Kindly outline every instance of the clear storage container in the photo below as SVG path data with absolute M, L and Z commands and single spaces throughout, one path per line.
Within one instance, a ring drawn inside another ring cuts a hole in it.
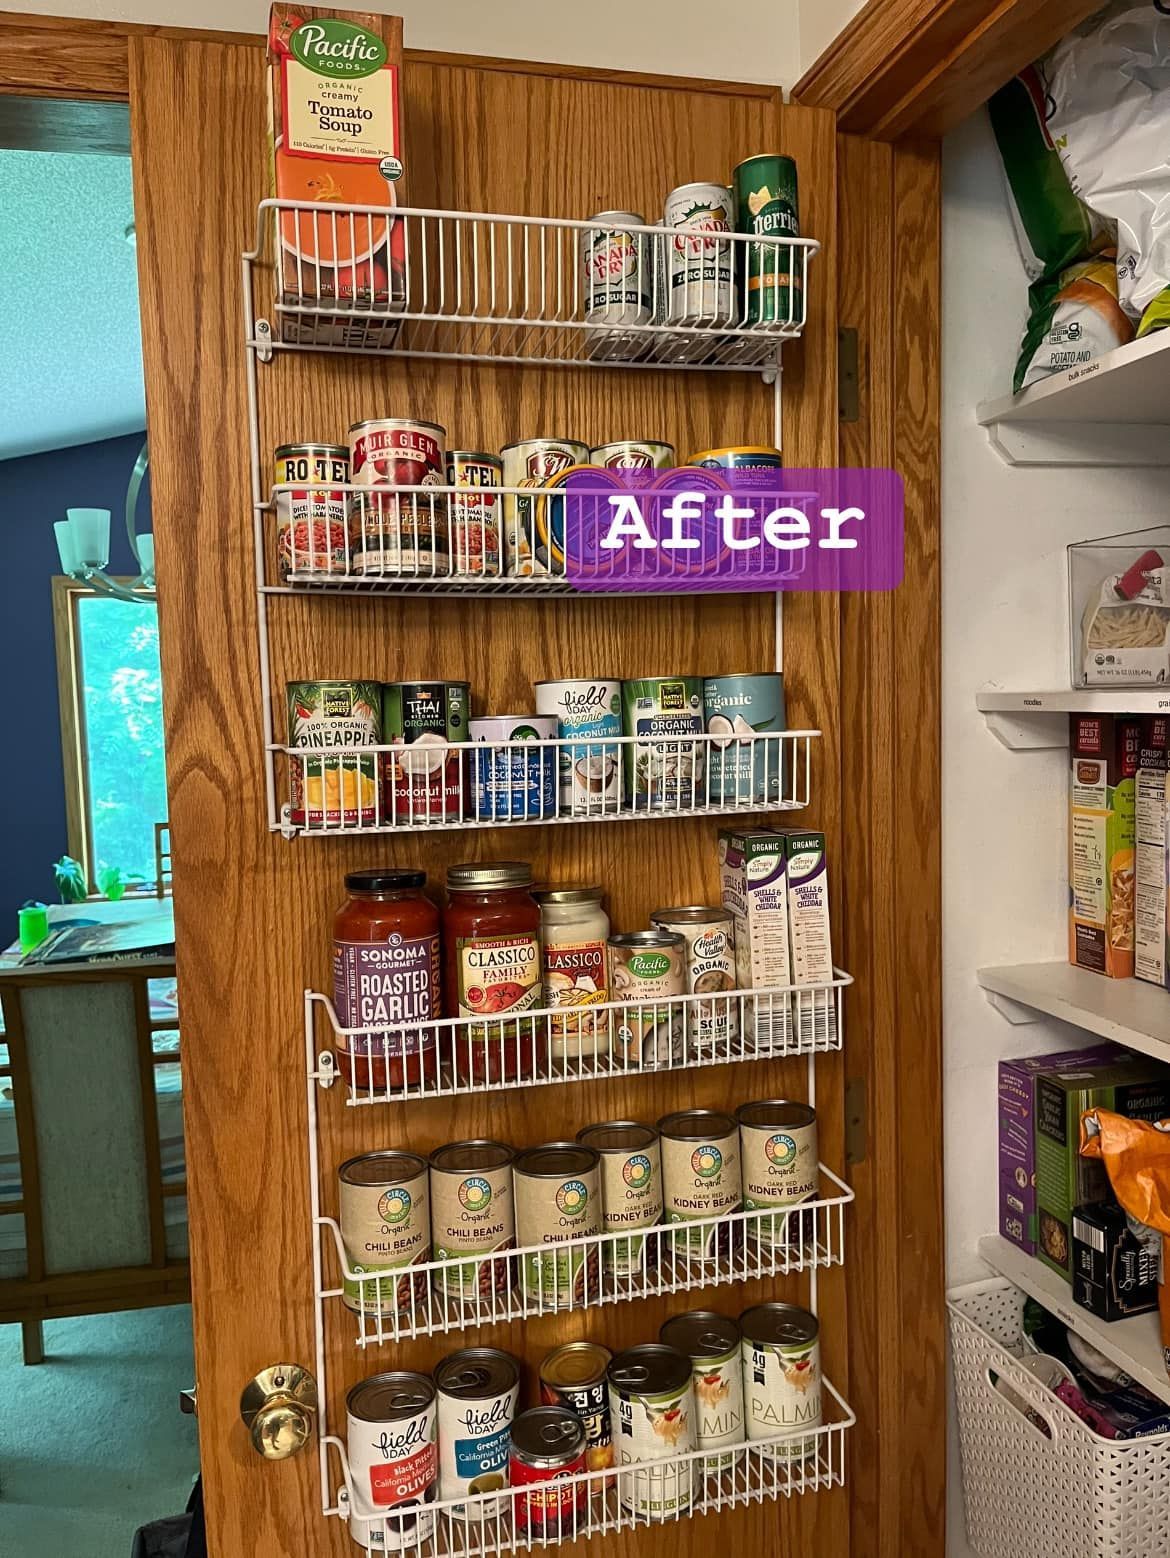
M 1170 682 L 1170 527 L 1156 527 L 1071 544 L 1068 548 L 1071 666 L 1072 687 L 1149 687 Z

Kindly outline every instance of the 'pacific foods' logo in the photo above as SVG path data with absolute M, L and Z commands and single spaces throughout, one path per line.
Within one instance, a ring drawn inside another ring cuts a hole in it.
M 722 1154 L 719 1148 L 712 1144 L 705 1144 L 696 1148 L 692 1154 L 691 1162 L 694 1173 L 701 1179 L 711 1179 L 720 1172 L 723 1162 Z
M 305 67 L 315 72 L 333 77 L 354 79 L 373 74 L 386 64 L 389 53 L 382 39 L 363 28 L 344 21 L 324 18 L 304 23 L 293 31 L 288 42 L 293 55 Z
M 489 1206 L 492 1196 L 491 1185 L 483 1177 L 470 1177 L 459 1185 L 458 1196 L 462 1206 L 468 1211 L 474 1213 L 481 1213 Z

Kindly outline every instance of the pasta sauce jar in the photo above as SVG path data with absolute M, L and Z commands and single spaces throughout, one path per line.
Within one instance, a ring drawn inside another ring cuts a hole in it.
M 541 911 L 531 893 L 532 873 L 530 865 L 516 862 L 461 864 L 447 869 L 448 902 L 443 921 L 445 954 L 444 984 L 447 1014 L 460 1018 L 504 1019 L 462 1026 L 454 1037 L 457 1075 L 476 1081 L 510 1081 L 527 1079 L 544 1066 L 547 1043 L 541 1022 L 515 1020 L 521 1013 L 540 1008 L 542 996 L 541 955 Z
M 439 1017 L 439 911 L 422 892 L 427 877 L 423 871 L 375 869 L 346 874 L 345 883 L 349 896 L 333 918 L 334 1004 L 340 1027 L 365 1030 L 338 1038 L 338 1059 L 341 1070 L 357 1088 L 394 1089 L 433 1080 L 436 1074 L 436 1031 L 417 1027 Z

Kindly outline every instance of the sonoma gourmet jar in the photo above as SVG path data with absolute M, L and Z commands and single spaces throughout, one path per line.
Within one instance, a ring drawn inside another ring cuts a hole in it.
M 333 918 L 334 1005 L 340 1028 L 362 1031 L 338 1035 L 338 1062 L 355 1089 L 396 1090 L 433 1080 L 436 1074 L 436 1030 L 422 1027 L 440 1016 L 439 911 L 423 893 L 426 873 L 412 870 L 372 869 L 346 874 L 347 899 Z
M 544 889 L 533 894 L 541 909 L 544 959 L 544 1000 L 557 1013 L 549 1019 L 549 1056 L 555 1061 L 587 1059 L 609 1052 L 608 1014 L 592 1012 L 588 1009 L 607 1000 L 607 940 L 611 924 L 602 905 L 603 891 L 600 887 Z
M 427 1508 L 435 1499 L 438 1474 L 438 1435 L 436 1393 L 433 1381 L 420 1374 L 398 1371 L 372 1376 L 355 1385 L 347 1397 L 347 1451 L 355 1498 L 349 1528 L 354 1541 L 370 1552 L 416 1552 L 435 1530 L 435 1515 Z
M 541 911 L 531 893 L 532 873 L 529 864 L 512 862 L 458 864 L 447 869 L 448 902 L 443 919 L 445 955 L 445 998 L 448 1015 L 461 1019 L 478 1017 L 507 1020 L 467 1024 L 456 1031 L 454 1057 L 457 1077 L 479 1081 L 511 1081 L 527 1079 L 543 1067 L 548 1049 L 542 1022 L 513 1020 L 541 1006 Z

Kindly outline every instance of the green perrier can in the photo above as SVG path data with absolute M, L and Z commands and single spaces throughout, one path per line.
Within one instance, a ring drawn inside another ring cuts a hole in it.
M 738 164 L 733 173 L 733 191 L 737 231 L 760 238 L 799 237 L 799 213 L 796 163 L 790 158 L 779 154 L 758 154 Z M 744 244 L 747 253 L 740 274 L 746 324 L 782 326 L 800 324 L 803 312 L 801 255 L 798 248 L 776 243 Z

